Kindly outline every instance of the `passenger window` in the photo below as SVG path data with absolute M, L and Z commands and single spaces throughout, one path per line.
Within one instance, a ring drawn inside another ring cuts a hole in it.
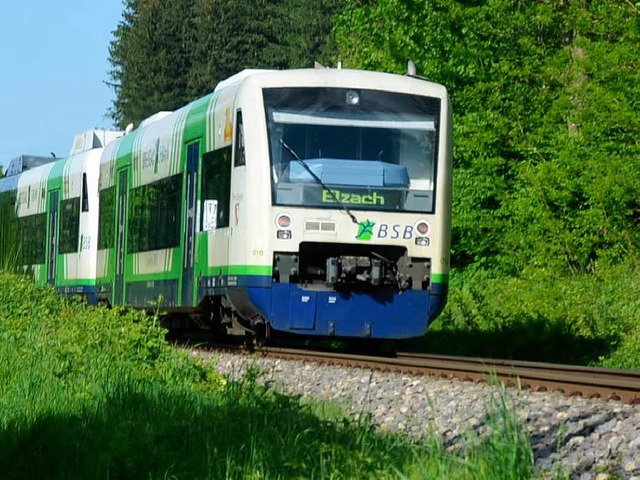
M 46 214 L 42 213 L 18 218 L 18 233 L 19 245 L 17 249 L 18 255 L 17 254 L 18 265 L 33 265 L 45 263 L 45 236 L 41 234 L 46 228 Z M 14 250 L 17 247 L 13 245 Z
M 98 249 L 112 248 L 114 246 L 115 212 L 115 200 L 116 188 L 115 185 L 99 191 L 99 215 L 98 238 Z
M 180 245 L 182 174 L 177 174 L 157 181 L 153 183 L 135 188 L 130 191 L 130 197 L 128 219 L 128 253 L 134 253 L 176 247 Z
M 80 197 L 73 198 L 61 201 L 60 206 L 60 229 L 59 252 L 61 254 L 74 253 L 79 251 L 79 227 Z
M 242 112 L 238 109 L 236 116 L 236 134 L 234 162 L 234 167 L 242 166 L 246 164 L 245 153 L 245 148 L 243 126 Z

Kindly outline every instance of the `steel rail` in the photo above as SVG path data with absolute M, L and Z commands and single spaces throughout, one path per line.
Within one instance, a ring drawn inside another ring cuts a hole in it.
M 491 382 L 496 380 L 508 386 L 514 386 L 535 391 L 558 391 L 569 397 L 578 395 L 589 398 L 598 398 L 633 404 L 640 404 L 640 371 L 636 371 L 552 364 L 533 362 L 405 353 L 399 353 L 394 357 L 386 357 L 282 348 L 263 347 L 256 349 L 254 353 L 265 356 L 316 362 L 388 371 L 394 371 L 445 378 L 456 378 L 461 380 Z

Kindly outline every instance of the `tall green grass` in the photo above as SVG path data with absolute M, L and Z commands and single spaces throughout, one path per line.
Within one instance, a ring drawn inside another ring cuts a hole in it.
M 533 477 L 532 457 L 526 429 L 514 419 L 507 405 L 489 405 L 488 432 L 482 435 L 471 433 L 456 449 L 447 448 L 433 435 L 419 441 L 377 430 L 368 420 L 324 419 L 297 397 L 285 396 L 257 381 L 255 368 L 240 382 L 228 382 L 208 366 L 167 345 L 154 317 L 134 312 L 89 308 L 77 302 L 62 301 L 51 289 L 40 289 L 24 278 L 0 273 L 0 471 L 5 479 L 40 478 L 91 478 L 330 479 L 369 479 L 401 478 L 524 479 Z

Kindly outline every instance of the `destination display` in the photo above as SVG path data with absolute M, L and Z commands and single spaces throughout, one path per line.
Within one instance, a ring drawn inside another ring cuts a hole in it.
M 340 208 L 340 204 L 350 208 L 403 211 L 407 192 L 399 189 L 356 187 L 337 187 L 329 186 L 325 189 L 322 185 L 312 184 L 286 183 L 281 182 L 276 188 L 276 203 L 282 205 L 298 205 L 310 207 Z

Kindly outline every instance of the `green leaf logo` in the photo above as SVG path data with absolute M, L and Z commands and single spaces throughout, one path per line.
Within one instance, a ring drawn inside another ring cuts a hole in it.
M 355 238 L 357 240 L 369 241 L 373 234 L 373 227 L 375 226 L 375 222 L 372 222 L 368 220 L 359 223 L 359 226 L 357 234 Z

